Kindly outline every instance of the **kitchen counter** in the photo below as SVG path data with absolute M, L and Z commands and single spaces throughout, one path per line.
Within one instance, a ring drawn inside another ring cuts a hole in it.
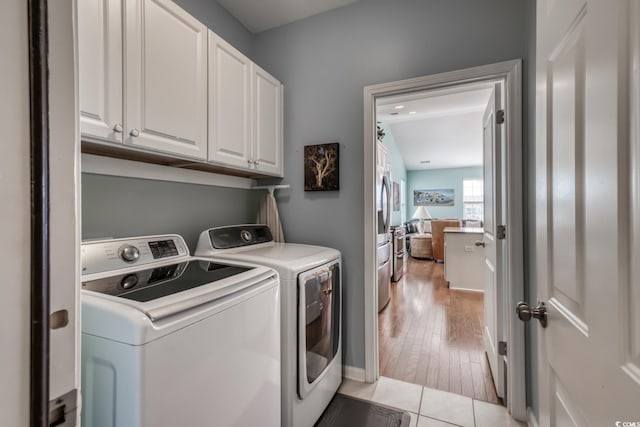
M 445 239 L 445 278 L 449 283 L 449 287 L 453 289 L 461 289 L 479 291 L 484 291 L 484 272 L 483 268 L 484 256 L 483 248 L 475 245 L 475 242 L 483 239 L 483 228 L 473 227 L 448 227 L 444 229 Z

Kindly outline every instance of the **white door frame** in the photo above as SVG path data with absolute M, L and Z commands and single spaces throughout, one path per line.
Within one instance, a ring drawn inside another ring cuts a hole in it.
M 507 208 L 506 217 L 508 226 L 506 240 L 508 258 L 506 267 L 507 293 L 505 300 L 507 311 L 506 325 L 508 346 L 507 359 L 509 368 L 507 380 L 508 398 L 508 410 L 515 419 L 526 420 L 525 345 L 524 325 L 515 316 L 515 306 L 524 299 L 523 265 L 522 158 L 522 71 L 521 59 L 394 82 L 364 87 L 364 206 L 363 210 L 364 230 L 364 266 L 365 382 L 375 382 L 379 376 L 377 315 L 376 241 L 375 202 L 375 102 L 377 98 L 411 92 L 444 88 L 466 84 L 503 80 L 505 89 L 506 146 Z

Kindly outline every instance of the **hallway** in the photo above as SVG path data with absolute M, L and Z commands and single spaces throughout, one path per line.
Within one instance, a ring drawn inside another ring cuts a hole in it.
M 391 284 L 391 300 L 378 317 L 380 375 L 399 380 L 466 396 L 475 399 L 492 403 L 499 403 L 484 350 L 482 330 L 483 320 L 483 294 L 478 292 L 450 290 L 444 279 L 444 265 L 409 257 L 406 273 L 400 281 Z

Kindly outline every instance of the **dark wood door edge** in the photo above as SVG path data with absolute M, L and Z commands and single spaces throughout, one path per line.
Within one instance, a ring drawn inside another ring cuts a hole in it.
M 28 0 L 29 59 L 30 99 L 30 142 L 31 194 L 31 302 L 30 325 L 30 427 L 47 427 L 49 408 L 49 299 L 50 294 L 49 227 L 49 130 L 48 15 L 48 0 Z

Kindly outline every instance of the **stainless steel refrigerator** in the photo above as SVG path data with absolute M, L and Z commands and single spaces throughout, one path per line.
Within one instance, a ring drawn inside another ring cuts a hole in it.
M 391 252 L 390 223 L 391 201 L 389 171 L 378 167 L 376 178 L 376 199 L 377 221 L 377 275 L 378 297 L 378 311 L 382 310 L 386 305 L 390 298 L 391 270 Z

